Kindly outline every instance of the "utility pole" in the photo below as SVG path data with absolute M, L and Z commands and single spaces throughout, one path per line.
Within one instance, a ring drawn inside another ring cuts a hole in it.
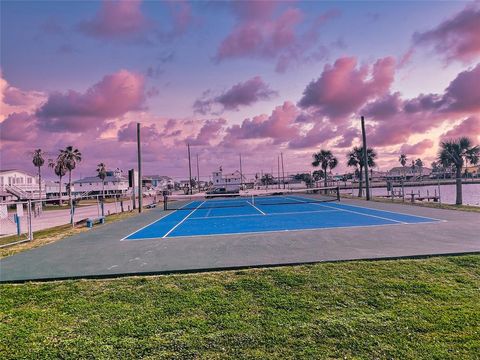
M 284 168 L 283 153 L 281 153 L 281 159 L 282 175 L 283 189 L 285 189 L 285 175 Z
M 200 193 L 200 179 L 199 164 L 199 160 L 198 153 L 196 154 L 197 170 L 197 187 Z
M 239 154 L 239 158 L 240 172 L 240 188 L 242 191 L 243 187 L 243 176 L 242 163 L 242 159 L 241 154 Z
M 192 178 L 191 163 L 190 146 L 188 142 L 187 147 L 188 151 L 188 155 L 189 173 L 189 190 L 190 194 L 193 194 L 192 189 Z
M 139 213 L 143 212 L 142 211 L 142 195 L 143 197 L 142 190 L 142 175 L 141 160 L 141 156 L 140 127 L 140 123 L 137 123 L 137 144 L 138 174 L 138 194 L 139 198 L 138 202 L 139 208 Z
M 279 190 L 281 186 L 280 185 L 280 157 L 281 156 L 277 155 L 277 183 Z
M 369 179 L 368 165 L 367 144 L 365 128 L 364 116 L 361 116 L 361 127 L 362 129 L 363 147 L 364 167 L 365 171 L 365 179 L 366 197 L 366 201 L 370 200 Z

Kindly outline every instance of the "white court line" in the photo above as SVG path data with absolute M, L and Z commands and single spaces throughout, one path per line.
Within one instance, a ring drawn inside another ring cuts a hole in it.
M 266 215 L 266 213 L 261 210 L 252 203 L 249 201 L 246 202 L 250 205 L 262 214 L 262 215 Z
M 409 214 L 401 212 L 390 211 L 388 210 L 378 209 L 367 207 L 349 204 L 345 204 L 345 206 L 349 206 L 357 208 L 366 209 L 377 211 L 388 212 L 388 213 L 397 214 L 415 217 L 427 219 L 432 220 L 441 221 L 446 222 L 446 220 L 435 218 L 428 217 L 417 215 Z M 407 204 L 406 204 L 404 205 L 409 205 Z
M 311 231 L 325 230 L 346 229 L 362 228 L 379 227 L 395 226 L 406 225 L 412 225 L 429 224 L 438 223 L 438 221 L 430 221 L 432 222 L 412 223 L 399 224 L 395 223 L 386 224 L 366 225 L 357 225 L 334 227 L 336 226 L 317 228 L 302 229 L 280 230 L 258 231 L 231 233 L 208 234 L 196 235 L 182 235 L 172 236 L 168 239 L 184 238 L 203 237 L 226 236 L 246 235 L 253 234 L 276 233 L 292 232 Z M 160 238 L 145 238 L 143 239 L 134 239 L 137 240 L 154 240 Z
M 139 229 L 138 229 L 124 237 L 125 238 L 120 239 L 120 241 L 124 241 L 125 240 L 129 237 L 144 229 L 153 224 L 165 218 L 170 215 L 171 215 L 179 210 L 192 203 L 194 201 L 191 201 L 180 208 L 163 216 L 144 226 Z
M 192 211 L 185 217 L 179 222 L 163 236 L 161 237 L 164 238 L 165 238 L 174 230 L 180 225 L 187 219 L 197 210 L 207 201 L 204 201 L 200 204 Z
M 301 211 L 292 212 L 272 213 L 266 213 L 265 216 L 269 216 L 290 215 L 297 215 L 302 214 L 319 213 L 338 212 L 341 210 L 334 209 L 336 210 L 331 209 L 333 210 L 323 210 Z M 190 220 L 203 220 L 219 218 L 227 218 L 248 217 L 257 217 L 261 215 L 259 214 L 240 214 L 236 215 L 225 215 L 205 217 L 191 217 Z
M 418 215 L 411 214 L 395 211 L 391 211 L 382 209 L 378 209 L 364 206 L 354 205 L 346 203 L 347 204 L 341 204 L 340 202 L 340 205 L 348 206 L 357 208 L 361 209 L 365 209 L 385 212 L 397 215 L 403 215 L 408 216 L 421 218 L 430 220 L 434 220 L 444 222 L 448 221 L 443 219 L 434 218 Z M 409 204 L 405 204 L 403 205 L 407 205 Z
M 329 206 L 324 204 L 325 203 L 311 203 L 311 204 L 329 208 L 338 210 L 351 213 L 372 217 L 394 222 L 402 224 L 407 224 L 407 222 L 405 222 L 375 215 L 362 213 L 357 211 L 349 210 L 341 208 Z M 292 198 L 292 199 L 303 203 L 303 201 Z

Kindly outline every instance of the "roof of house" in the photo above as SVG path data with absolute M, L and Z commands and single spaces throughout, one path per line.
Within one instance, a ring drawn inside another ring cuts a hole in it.
M 421 167 L 415 166 L 413 169 L 412 166 L 407 166 L 403 167 L 399 166 L 401 167 L 394 167 L 387 172 L 388 173 L 397 172 L 401 172 L 405 171 L 406 173 L 413 172 L 413 171 L 418 172 L 421 170 L 423 171 L 421 172 L 426 172 L 431 171 L 431 169 L 426 167 Z
M 18 169 L 6 169 L 4 170 L 0 170 L 0 173 L 14 172 L 18 172 L 23 173 L 26 175 L 37 178 L 37 175 L 33 175 L 32 173 L 22 170 Z
M 93 176 L 89 177 L 86 177 L 82 179 L 77 180 L 73 182 L 75 184 L 82 183 L 101 182 L 102 180 L 97 176 Z M 128 178 L 122 175 L 118 176 L 106 176 L 104 180 L 106 182 L 113 182 L 128 181 Z
M 146 175 L 142 177 L 142 178 L 146 180 L 168 180 L 166 181 L 174 180 L 171 177 L 159 175 Z
M 232 178 L 236 178 L 240 177 L 241 174 L 239 170 L 235 170 L 233 173 L 225 174 L 224 173 L 223 178 L 227 178 L 225 179 Z M 243 178 L 246 178 L 244 177 L 246 176 L 242 175 Z

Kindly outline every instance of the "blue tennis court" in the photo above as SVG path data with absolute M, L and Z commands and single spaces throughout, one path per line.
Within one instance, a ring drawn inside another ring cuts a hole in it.
M 182 204 L 175 210 L 167 212 L 164 216 L 127 236 L 123 240 L 145 240 L 182 237 L 223 235 L 288 231 L 315 230 L 334 228 L 342 228 L 416 224 L 437 222 L 442 220 L 351 205 L 339 202 L 324 201 L 313 196 L 299 196 L 239 197 L 235 198 L 195 200 Z

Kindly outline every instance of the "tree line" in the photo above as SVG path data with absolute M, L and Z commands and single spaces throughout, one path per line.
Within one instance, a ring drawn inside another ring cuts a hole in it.
M 456 204 L 459 205 L 463 203 L 462 192 L 462 170 L 469 162 L 472 166 L 478 164 L 480 157 L 480 146 L 474 145 L 468 137 L 461 137 L 461 138 L 450 140 L 440 142 L 440 147 L 437 156 L 437 161 L 432 163 L 433 170 L 444 169 L 454 169 L 456 176 Z M 320 167 L 322 171 L 317 171 L 312 174 L 297 174 L 298 179 L 306 182 L 307 184 L 313 180 L 317 181 L 323 178 L 325 187 L 327 186 L 328 170 L 332 171 L 338 164 L 338 160 L 331 151 L 323 149 L 318 152 L 313 154 L 313 160 L 311 164 L 314 167 Z M 365 168 L 364 152 L 363 147 L 354 147 L 347 155 L 347 166 L 355 168 L 355 174 L 359 181 L 358 192 L 358 197 L 362 197 L 364 167 Z M 376 166 L 377 152 L 372 148 L 367 148 L 367 165 L 371 168 Z M 422 176 L 423 161 L 419 158 L 412 161 L 411 166 L 414 171 L 418 168 Z M 400 154 L 399 161 L 405 170 L 408 158 L 405 154 Z
M 454 169 L 456 176 L 456 204 L 462 204 L 462 168 L 469 163 L 473 165 L 478 164 L 480 156 L 480 146 L 474 145 L 467 136 L 452 140 L 442 141 L 437 156 L 437 161 L 431 164 L 433 168 Z M 48 165 L 59 178 L 59 191 L 61 203 L 62 178 L 68 173 L 68 196 L 71 202 L 72 173 L 78 163 L 82 161 L 82 155 L 80 151 L 72 146 L 68 146 L 60 151 L 56 157 L 48 160 Z M 328 172 L 336 168 L 339 162 L 330 150 L 322 149 L 312 155 L 313 160 L 310 164 L 314 167 L 320 167 L 321 170 L 316 170 L 311 174 L 296 174 L 297 180 L 304 180 L 307 184 L 324 179 L 324 186 L 327 186 Z M 363 183 L 363 175 L 365 164 L 363 147 L 356 147 L 347 153 L 346 165 L 353 168 L 359 181 L 358 197 L 362 197 Z M 35 149 L 32 155 L 32 161 L 38 172 L 40 199 L 42 194 L 41 189 L 41 168 L 45 163 L 46 153 L 41 149 Z M 377 152 L 372 148 L 367 148 L 367 165 L 372 168 L 376 166 Z M 102 181 L 102 192 L 104 198 L 104 181 L 107 172 L 105 163 L 97 164 L 97 175 Z M 272 174 L 265 174 L 260 181 L 266 185 L 273 184 L 274 180 Z M 422 168 L 424 162 L 420 159 L 412 160 L 412 168 Z M 404 153 L 399 156 L 399 163 L 405 168 L 408 158 Z
M 68 146 L 64 149 L 60 149 L 57 155 L 53 158 L 46 158 L 48 154 L 41 149 L 35 149 L 32 153 L 32 163 L 37 169 L 37 173 L 39 181 L 39 198 L 42 199 L 42 192 L 41 183 L 42 177 L 41 168 L 45 165 L 47 159 L 48 165 L 48 167 L 52 169 L 55 175 L 59 177 L 59 204 L 62 205 L 62 179 L 68 174 L 68 179 L 67 192 L 70 203 L 72 199 L 72 173 L 80 162 L 82 161 L 82 154 L 79 149 L 75 148 L 72 146 Z M 102 190 L 103 198 L 105 195 L 105 183 L 104 181 L 107 175 L 107 170 L 106 166 L 103 162 L 98 164 L 96 169 L 97 175 L 102 181 Z

